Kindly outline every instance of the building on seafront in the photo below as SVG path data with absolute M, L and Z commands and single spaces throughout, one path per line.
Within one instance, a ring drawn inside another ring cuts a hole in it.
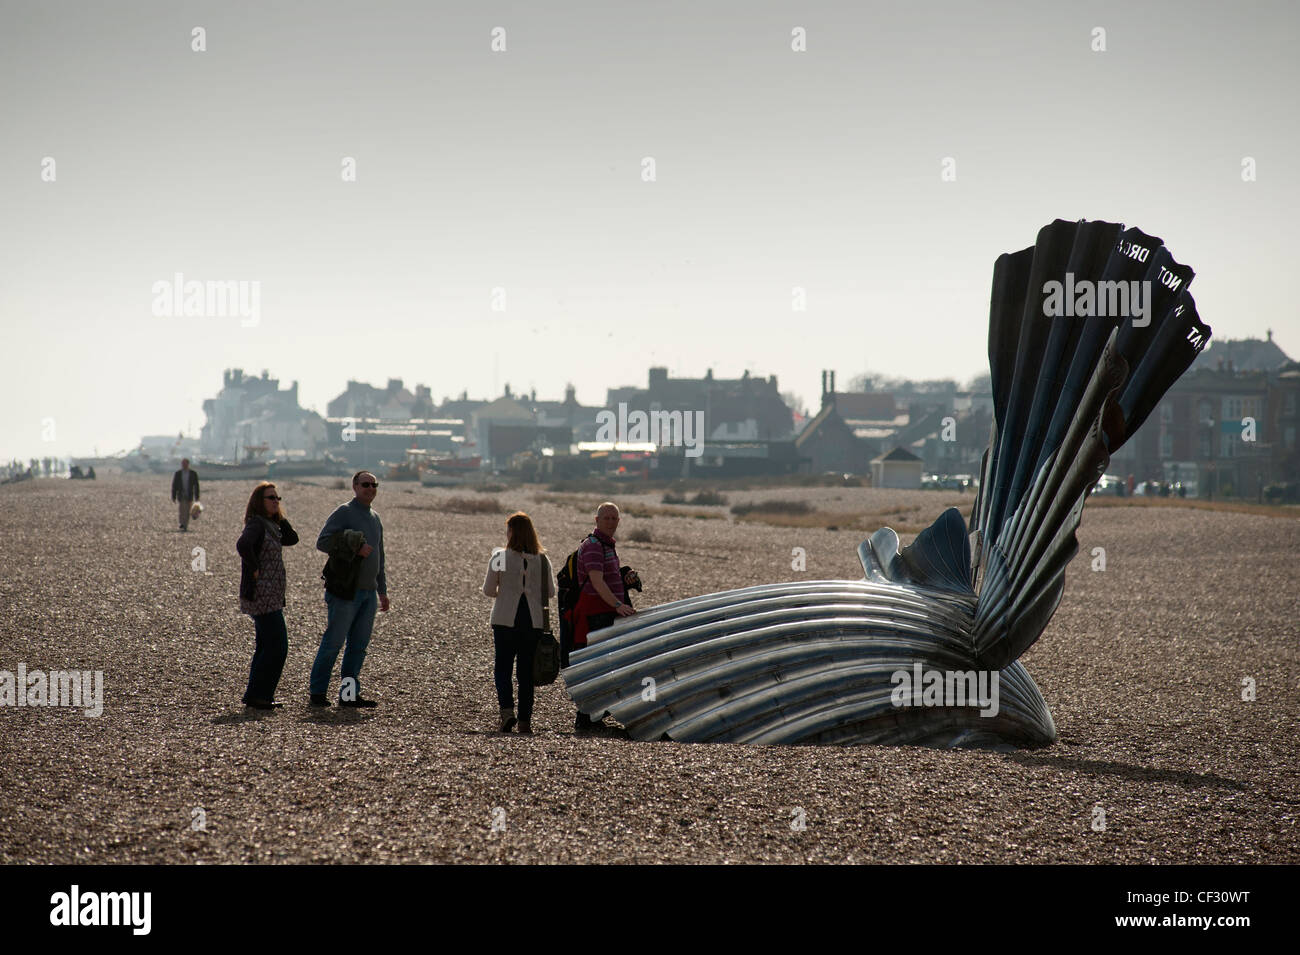
M 614 411 L 622 404 L 629 409 L 647 413 L 659 411 L 703 412 L 706 440 L 733 442 L 787 440 L 793 437 L 794 424 L 792 411 L 779 395 L 776 375 L 765 378 L 751 376 L 747 370 L 739 379 L 716 379 L 709 368 L 703 378 L 672 378 L 665 367 L 653 367 L 648 370 L 647 387 L 627 386 L 607 389 L 606 409 Z
M 814 474 L 837 472 L 864 475 L 897 471 L 901 456 L 886 461 L 883 469 L 875 467 L 875 462 L 898 448 L 920 461 L 925 472 L 937 474 L 973 474 L 979 471 L 979 461 L 988 442 L 992 420 L 992 395 L 980 392 L 949 391 L 929 393 L 908 393 L 901 398 L 892 392 L 840 392 L 835 389 L 835 371 L 823 371 L 821 409 L 794 440 L 800 454 L 807 459 L 807 471 Z
M 1110 466 L 1113 474 L 1134 475 L 1136 481 L 1181 482 L 1190 496 L 1264 498 L 1270 486 L 1300 484 L 1300 363 L 1290 359 L 1268 332 L 1268 338 L 1214 341 L 1169 391 Z
M 202 402 L 206 421 L 200 433 L 199 452 L 206 459 L 216 461 L 239 461 L 253 453 L 248 449 L 258 449 L 273 456 L 292 457 L 319 457 L 327 448 L 327 432 L 324 419 L 315 412 L 302 409 L 298 401 L 298 382 L 294 381 L 287 389 L 280 389 L 278 380 L 264 370 L 260 377 L 245 375 L 242 369 L 227 369 L 223 374 L 223 386 L 216 396 Z

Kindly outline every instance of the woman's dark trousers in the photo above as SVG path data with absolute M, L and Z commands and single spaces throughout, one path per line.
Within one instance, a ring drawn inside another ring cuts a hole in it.
M 530 721 L 534 702 L 533 664 L 538 635 L 538 630 L 534 629 L 526 597 L 521 596 L 516 615 L 514 626 L 493 625 L 495 656 L 494 677 L 499 706 L 503 709 L 513 709 L 512 669 L 516 669 L 519 691 L 518 717 L 520 721 Z
M 243 701 L 272 702 L 282 673 L 288 650 L 287 631 L 282 609 L 269 613 L 253 616 L 256 644 L 251 666 L 248 685 Z

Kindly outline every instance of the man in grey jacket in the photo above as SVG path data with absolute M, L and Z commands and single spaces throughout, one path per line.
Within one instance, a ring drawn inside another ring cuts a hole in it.
M 354 500 L 340 506 L 333 512 L 320 532 L 316 547 L 330 558 L 323 575 L 326 581 L 327 626 L 311 672 L 310 701 L 313 706 L 329 707 L 328 686 L 340 649 L 344 650 L 341 671 L 340 705 L 350 707 L 375 707 L 377 702 L 361 697 L 359 676 L 370 638 L 376 611 L 387 612 L 390 606 L 387 594 L 382 522 L 371 506 L 377 494 L 378 482 L 372 472 L 360 471 L 353 478 Z

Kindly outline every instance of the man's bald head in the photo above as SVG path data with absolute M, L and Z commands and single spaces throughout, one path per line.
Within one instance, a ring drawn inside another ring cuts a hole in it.
M 619 523 L 619 509 L 611 502 L 605 502 L 598 507 L 595 520 L 596 529 L 612 539 Z

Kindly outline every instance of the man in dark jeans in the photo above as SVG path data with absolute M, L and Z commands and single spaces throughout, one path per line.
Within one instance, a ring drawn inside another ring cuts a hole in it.
M 614 535 L 620 519 L 618 508 L 611 501 L 600 504 L 596 514 L 595 528 L 579 548 L 578 565 L 578 578 L 583 587 L 573 613 L 573 649 L 587 646 L 587 633 L 610 626 L 618 617 L 632 615 L 635 611 L 627 601 L 626 584 L 634 582 L 635 574 L 629 570 L 630 579 L 625 582 L 616 551 Z M 588 714 L 578 712 L 575 721 L 575 734 L 586 735 L 596 732 L 600 724 L 594 723 Z

